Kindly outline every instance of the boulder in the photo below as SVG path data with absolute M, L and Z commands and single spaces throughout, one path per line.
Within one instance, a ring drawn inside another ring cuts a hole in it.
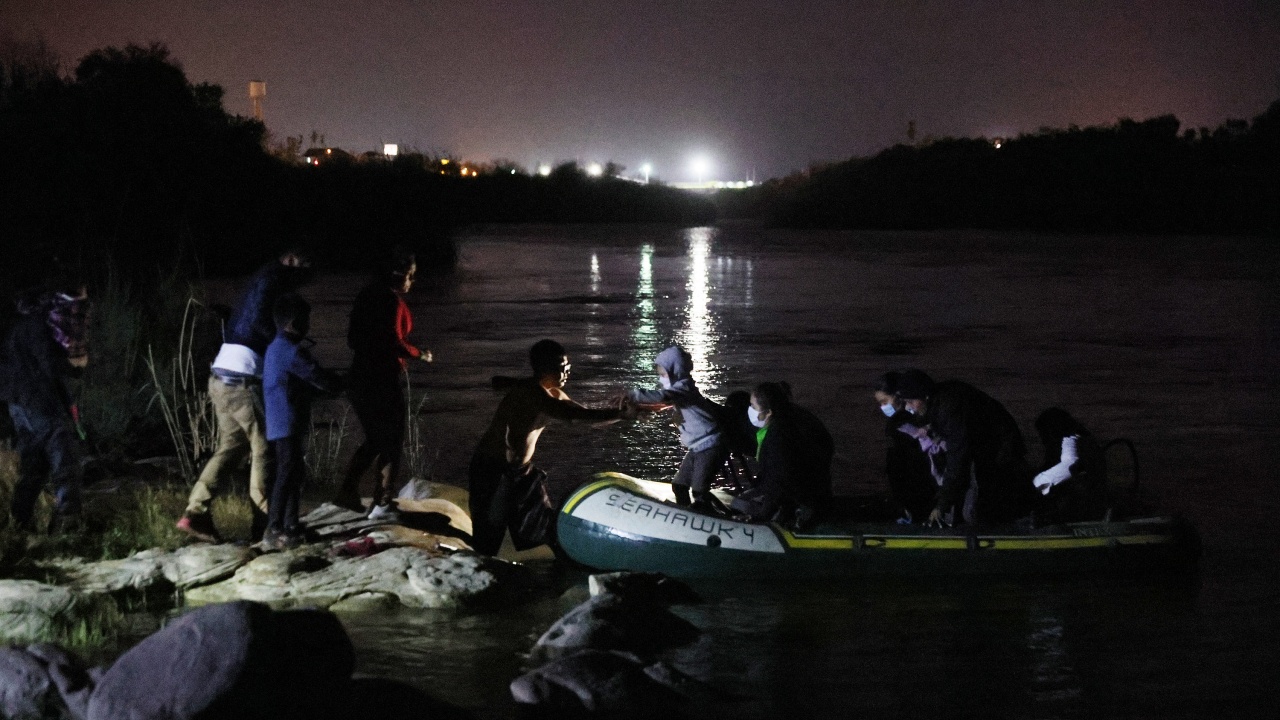
M 643 572 L 617 572 L 613 573 L 591 575 L 588 579 L 588 588 L 592 596 L 608 593 L 623 596 L 633 600 L 666 606 L 682 604 L 693 604 L 700 603 L 701 599 L 688 585 L 659 573 Z
M 116 720 L 120 718 L 236 718 L 242 720 L 292 718 L 309 720 L 334 716 L 333 710 L 348 702 L 355 653 L 339 621 L 331 614 L 315 610 L 277 612 L 257 603 L 237 602 L 198 609 L 175 620 L 122 655 L 99 680 L 89 700 L 87 720 Z
M 530 655 L 536 660 L 554 658 L 584 649 L 628 651 L 648 655 L 669 647 L 683 646 L 696 639 L 702 632 L 687 621 L 673 614 L 663 606 L 610 593 L 605 593 L 591 598 L 569 611 L 539 638 Z
M 82 595 L 69 588 L 49 585 L 30 580 L 0 580 L 0 644 L 27 641 L 41 641 L 64 637 L 77 627 L 104 623 L 116 618 L 118 614 L 114 601 L 107 597 Z
M 530 716 L 552 718 L 602 717 L 615 718 L 677 718 L 686 716 L 679 709 L 686 703 L 684 695 L 660 681 L 675 672 L 669 668 L 652 673 L 635 656 L 625 653 L 586 649 L 565 655 L 515 679 L 509 686 L 514 699 Z
M 188 603 L 199 604 L 244 599 L 268 603 L 278 607 L 305 606 L 327 608 L 336 605 L 340 609 L 363 605 L 363 600 L 377 597 L 394 598 L 403 606 L 414 608 L 451 608 L 491 601 L 508 602 L 523 599 L 534 585 L 534 575 L 520 566 L 468 552 L 441 555 L 416 547 L 391 548 L 367 557 L 328 559 L 324 556 L 325 546 L 306 546 L 292 550 L 261 556 L 239 569 L 230 580 L 189 590 L 186 595 Z M 354 599 L 352 603 L 338 604 L 349 598 Z
M 70 718 L 80 720 L 86 717 L 89 696 L 101 675 L 101 669 L 87 670 L 80 661 L 56 646 L 41 644 L 25 648 L 0 648 L 0 718 L 24 719 L 29 718 Z
M 35 719 L 50 717 L 46 710 L 53 702 L 56 690 L 43 663 L 21 649 L 13 648 L 0 648 L 0 718 Z

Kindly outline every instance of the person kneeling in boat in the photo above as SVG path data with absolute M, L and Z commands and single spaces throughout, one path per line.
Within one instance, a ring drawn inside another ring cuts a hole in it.
M 653 389 L 633 389 L 627 396 L 630 401 L 644 407 L 655 409 L 671 406 L 675 407 L 680 443 L 688 449 L 671 484 L 677 504 L 711 514 L 727 514 L 727 510 L 711 492 L 711 482 L 725 464 L 728 454 L 719 419 L 722 408 L 701 394 L 692 377 L 692 359 L 689 353 L 679 346 L 671 346 L 660 352 L 653 362 L 661 387 Z
M 907 369 L 900 375 L 897 394 L 907 411 L 921 418 L 929 427 L 933 438 L 945 444 L 946 462 L 942 483 L 927 522 L 931 525 L 947 524 L 947 517 L 963 500 L 962 513 L 966 523 L 998 523 L 1012 521 L 1027 513 L 1032 503 L 1030 473 L 1025 457 L 1025 446 L 1017 423 L 1002 404 L 971 385 L 958 381 L 935 382 L 919 369 Z M 972 480 L 977 498 L 966 502 Z
M 1034 477 L 1033 485 L 1039 491 L 1040 499 L 1036 506 L 1037 519 L 1046 522 L 1073 522 L 1102 519 L 1105 513 L 1106 499 L 1105 495 L 1106 469 L 1103 450 L 1093 436 L 1077 419 L 1061 408 L 1053 407 L 1042 412 L 1034 423 L 1045 451 L 1045 457 L 1041 472 Z
M 529 354 L 534 376 L 512 381 L 491 422 L 473 454 L 469 469 L 469 506 L 473 527 L 473 548 L 478 552 L 495 556 L 509 527 L 517 549 L 526 549 L 554 539 L 550 537 L 525 537 L 519 514 L 522 496 L 534 491 L 540 492 L 545 502 L 545 476 L 531 464 L 541 432 L 553 421 L 604 423 L 636 417 L 635 405 L 624 403 L 618 408 L 589 409 L 573 401 L 562 389 L 568 380 L 571 365 L 562 344 L 545 338 L 534 344 Z M 541 529 L 544 534 L 554 533 L 552 525 Z
M 932 510 L 945 465 L 946 456 L 941 445 L 929 436 L 928 429 L 921 419 L 904 410 L 903 401 L 897 397 L 900 372 L 892 371 L 881 375 L 875 385 L 873 395 L 877 405 L 886 418 L 885 433 L 888 443 L 885 468 L 891 498 L 902 514 L 897 523 L 902 524 L 924 521 Z
M 809 411 L 792 402 L 791 391 L 787 383 L 764 382 L 758 385 L 752 393 L 748 417 L 757 430 L 757 450 L 758 472 L 754 487 L 736 497 L 731 507 L 751 521 L 774 520 L 793 529 L 802 529 L 812 524 L 831 500 L 831 462 L 834 452 L 834 441 L 822 422 Z

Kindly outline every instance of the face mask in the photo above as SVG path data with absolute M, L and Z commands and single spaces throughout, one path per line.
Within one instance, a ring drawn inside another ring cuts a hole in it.
M 896 413 L 896 409 L 892 403 L 887 403 L 880 406 L 881 410 L 886 417 L 892 417 Z
M 757 411 L 754 407 L 748 407 L 748 417 L 750 422 L 754 427 L 761 428 L 765 426 L 766 422 Z

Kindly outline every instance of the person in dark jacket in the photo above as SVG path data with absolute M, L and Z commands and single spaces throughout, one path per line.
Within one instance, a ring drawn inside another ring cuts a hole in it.
M 785 383 L 766 382 L 758 385 L 753 392 L 748 413 L 750 421 L 757 429 L 757 456 L 758 470 L 754 487 L 736 498 L 731 507 L 753 521 L 773 519 L 789 527 L 800 528 L 807 526 L 826 508 L 832 497 L 830 467 L 834 452 L 834 442 L 829 432 L 815 415 L 792 402 L 790 387 Z
M 1047 522 L 1072 522 L 1102 519 L 1106 511 L 1106 466 L 1103 450 L 1090 431 L 1069 413 L 1061 408 L 1054 407 L 1046 410 L 1038 416 L 1035 423 L 1045 454 L 1041 469 L 1031 483 L 1039 491 L 1040 497 L 1036 507 L 1038 517 Z
M 919 369 L 907 369 L 899 376 L 898 395 L 907 411 L 920 418 L 927 424 L 933 437 L 944 444 L 946 460 L 942 483 L 927 523 L 931 525 L 942 524 L 944 517 L 963 501 L 973 479 L 976 495 L 973 511 L 966 506 L 965 521 L 994 523 L 1011 521 L 1031 509 L 1030 473 L 1025 456 L 1025 445 L 1016 421 L 998 401 L 969 384 L 958 381 L 935 382 Z
M 301 543 L 302 529 L 299 522 L 299 500 L 306 477 L 305 450 L 310 427 L 312 397 L 316 391 L 337 392 L 341 381 L 334 374 L 320 367 L 309 352 L 310 307 L 302 298 L 289 293 L 278 300 L 274 314 L 279 333 L 266 350 L 263 366 L 263 385 L 266 421 L 266 438 L 271 442 L 276 461 L 276 471 L 269 502 L 268 524 L 262 542 L 267 549 L 277 549 Z
M 618 408 L 586 408 L 570 399 L 563 389 L 568 380 L 571 367 L 564 347 L 554 340 L 544 339 L 534 344 L 528 353 L 534 376 L 511 382 L 490 423 L 473 454 L 469 468 L 469 509 L 473 525 L 473 549 L 489 556 L 497 553 L 509 528 L 519 550 L 528 544 L 519 536 L 518 499 L 514 491 L 518 482 L 540 474 L 533 464 L 537 441 L 545 428 L 553 422 L 605 423 L 636 417 L 636 406 L 624 401 Z
M 311 280 L 310 260 L 298 251 L 288 251 L 258 270 L 251 279 L 240 304 L 235 308 L 224 330 L 223 342 L 211 367 L 208 390 L 218 427 L 218 445 L 193 487 L 185 511 L 175 526 L 181 531 L 203 542 L 221 542 L 221 537 L 212 519 L 210 505 L 222 481 L 248 457 L 250 463 L 249 494 L 253 513 L 251 536 L 256 542 L 265 529 L 272 470 L 269 444 L 266 437 L 261 392 L 262 361 L 268 346 L 276 336 L 273 314 L 274 305 L 281 296 L 295 291 Z
M 923 421 L 905 410 L 902 400 L 897 397 L 900 372 L 892 371 L 881 375 L 875 385 L 873 396 L 880 411 L 886 418 L 884 432 L 889 444 L 886 453 L 886 472 L 891 498 L 898 507 L 902 515 L 898 522 L 905 524 L 924 521 L 932 510 L 939 486 L 938 480 L 945 465 L 945 455 L 938 444 L 931 439 Z
M 378 276 L 358 294 L 349 317 L 348 345 L 354 352 L 349 378 L 348 396 L 364 433 L 364 441 L 354 453 L 333 504 L 361 512 L 366 511 L 358 491 L 361 478 L 372 465 L 379 475 L 373 501 L 367 510 L 370 517 L 388 519 L 395 515 L 393 486 L 399 471 L 407 421 L 407 404 L 401 379 L 409 360 L 431 363 L 434 358 L 430 350 L 418 348 L 407 340 L 412 328 L 412 315 L 402 296 L 413 287 L 417 266 L 413 254 L 398 253 L 393 256 L 386 272 Z
M 0 383 L 14 429 L 14 444 L 19 456 L 19 476 L 13 494 L 11 511 L 18 528 L 33 530 L 34 506 L 46 481 L 52 483 L 56 497 L 52 531 L 69 529 L 78 524 L 81 506 L 82 456 L 79 410 L 72 386 L 82 375 L 88 360 L 88 328 L 90 305 L 84 284 L 64 281 L 54 288 L 19 306 L 20 317 L 5 338 L 0 353 Z

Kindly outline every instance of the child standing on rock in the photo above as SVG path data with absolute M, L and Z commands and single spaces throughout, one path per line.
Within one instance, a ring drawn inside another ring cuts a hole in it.
M 310 306 L 298 295 L 288 294 L 277 300 L 274 313 L 277 335 L 268 347 L 264 358 L 263 381 L 267 435 L 276 459 L 276 473 L 269 501 L 267 528 L 262 542 L 265 549 L 281 549 L 301 544 L 304 531 L 299 522 L 299 500 L 306 476 L 305 445 L 311 422 L 311 402 L 315 391 L 337 392 L 340 380 L 316 362 L 308 351 L 311 343 L 306 337 L 310 321 Z
M 655 389 L 635 389 L 629 392 L 629 399 L 642 407 L 674 406 L 681 444 L 688 450 L 672 483 L 677 503 L 684 506 L 692 505 L 696 510 L 716 514 L 727 514 L 726 508 L 711 494 L 711 482 L 725 462 L 728 454 L 719 418 L 722 409 L 717 403 L 702 396 L 692 377 L 692 359 L 689 353 L 679 346 L 671 346 L 660 352 L 653 363 L 661 386 Z

